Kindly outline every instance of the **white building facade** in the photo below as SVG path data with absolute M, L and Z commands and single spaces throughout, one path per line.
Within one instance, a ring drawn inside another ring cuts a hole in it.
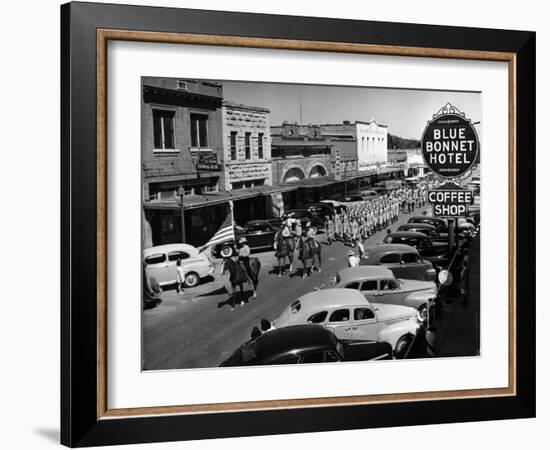
M 370 122 L 356 122 L 357 156 L 358 172 L 379 168 L 387 165 L 388 153 L 387 147 L 388 145 L 388 131 L 387 126 L 378 124 L 373 118 Z

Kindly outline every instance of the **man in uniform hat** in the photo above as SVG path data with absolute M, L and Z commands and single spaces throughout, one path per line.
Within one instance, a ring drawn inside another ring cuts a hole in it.
M 243 266 L 249 279 L 252 280 L 253 278 L 251 274 L 250 261 L 250 249 L 247 244 L 247 240 L 245 237 L 241 237 L 238 242 L 238 259 L 239 263 Z

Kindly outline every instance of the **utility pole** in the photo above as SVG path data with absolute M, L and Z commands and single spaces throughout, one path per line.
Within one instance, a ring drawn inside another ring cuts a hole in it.
M 185 222 L 184 201 L 183 201 L 185 193 L 183 186 L 178 187 L 178 194 L 180 198 L 181 216 L 181 225 L 182 243 L 186 243 L 186 235 Z
M 301 127 L 303 123 L 302 120 L 302 96 L 300 91 L 299 94 L 299 103 L 300 121 L 300 125 Z

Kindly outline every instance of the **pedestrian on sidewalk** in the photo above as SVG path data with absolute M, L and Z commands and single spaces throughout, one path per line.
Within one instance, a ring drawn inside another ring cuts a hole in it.
M 364 245 L 361 239 L 360 239 L 357 244 L 358 254 L 359 259 L 362 259 L 365 255 L 365 250 Z
M 183 268 L 182 266 L 182 262 L 180 258 L 178 258 L 176 262 L 176 269 L 177 283 L 176 287 L 178 295 L 184 295 L 183 286 L 185 277 L 185 273 Z
M 333 216 L 328 216 L 325 221 L 325 225 L 327 238 L 328 245 L 331 245 L 335 237 L 334 234 L 335 230 L 334 223 L 332 217 Z
M 351 249 L 347 252 L 348 256 L 348 267 L 359 267 L 359 259 L 354 253 Z
M 460 276 L 460 288 L 461 302 L 463 305 L 467 304 L 469 299 L 470 283 L 469 277 L 470 269 L 469 255 L 466 253 L 463 258 L 461 265 Z

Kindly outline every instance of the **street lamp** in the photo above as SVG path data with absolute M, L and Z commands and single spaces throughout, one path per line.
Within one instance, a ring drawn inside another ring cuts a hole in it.
M 178 189 L 178 196 L 180 197 L 181 217 L 181 225 L 182 243 L 186 243 L 185 221 L 184 204 L 183 200 L 185 193 L 185 189 L 181 185 Z

